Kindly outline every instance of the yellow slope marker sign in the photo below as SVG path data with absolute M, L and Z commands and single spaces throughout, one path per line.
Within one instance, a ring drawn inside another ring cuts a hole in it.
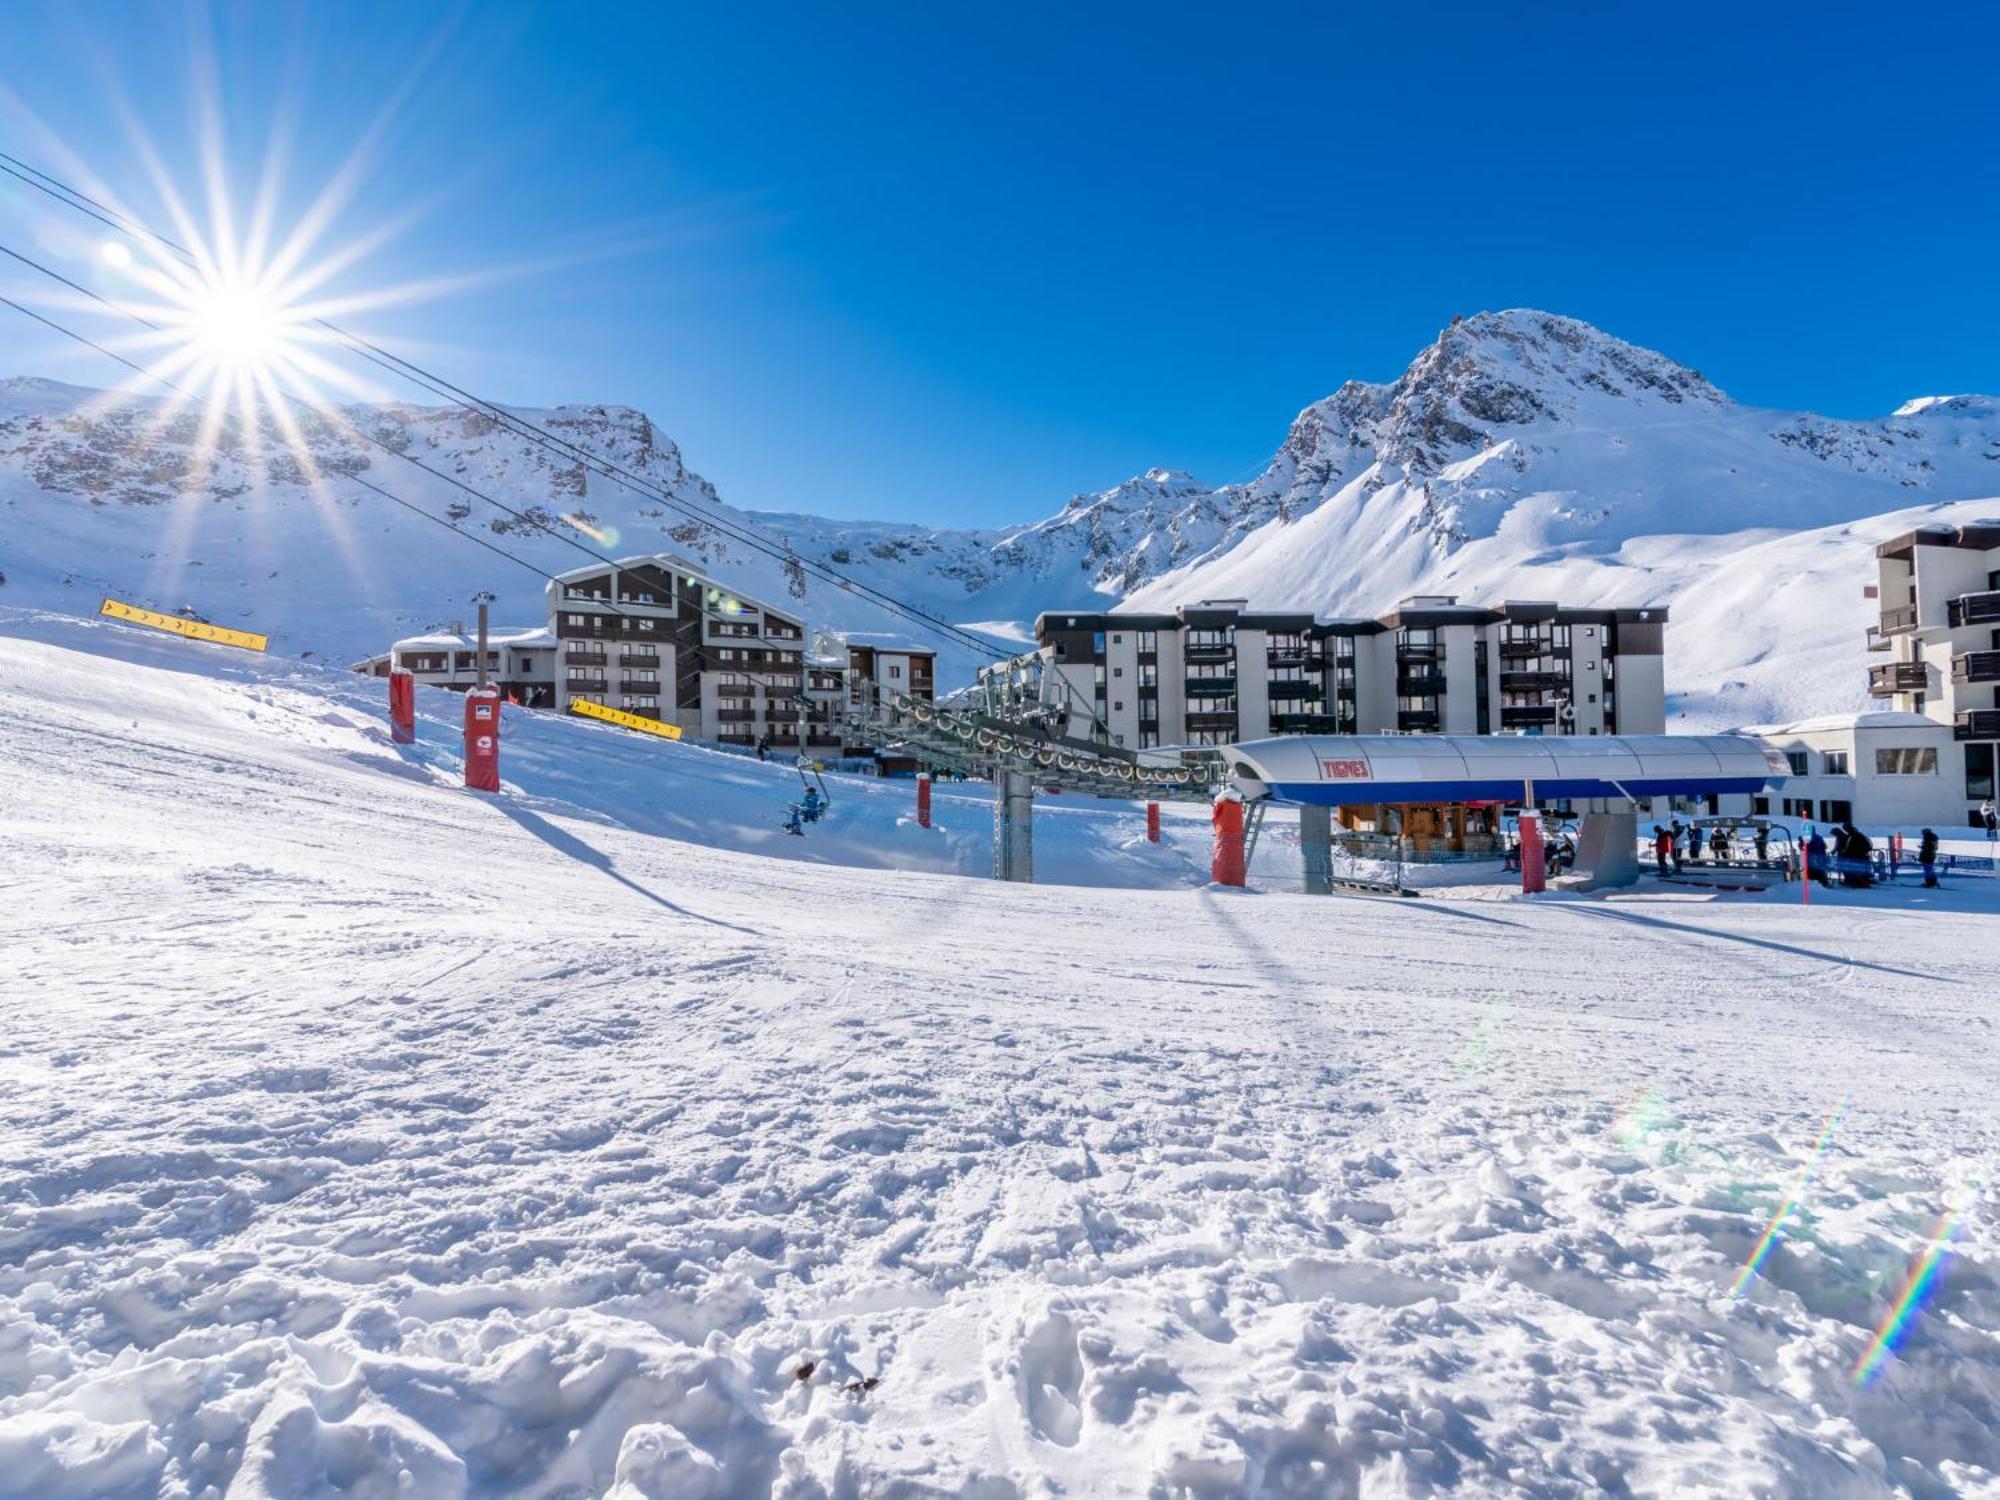
M 683 736 L 680 727 L 635 714 L 613 709 L 583 699 L 573 699 L 568 706 L 570 712 L 583 716 L 637 730 L 671 740 L 678 740 Z
M 267 651 L 268 637 L 262 634 L 223 627 L 145 609 L 106 597 L 102 602 L 100 613 L 106 616 L 157 629 L 192 639 L 203 640 L 259 652 Z

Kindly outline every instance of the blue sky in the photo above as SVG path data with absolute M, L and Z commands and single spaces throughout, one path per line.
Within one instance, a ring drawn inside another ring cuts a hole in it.
M 735 504 L 881 518 L 986 523 L 1026 519 L 1155 464 L 1222 483 L 1260 467 L 1297 409 L 1351 377 L 1388 380 L 1455 314 L 1527 304 L 1579 316 L 1697 366 L 1741 401 L 1876 416 L 1916 393 L 2000 389 L 2000 302 L 1989 285 L 2000 241 L 1991 75 L 2000 29 L 1990 8 L 1522 6 L 740 6 L 80 5 L 16 0 L 0 16 L 0 150 L 45 162 L 51 136 L 142 213 L 156 208 L 122 105 L 181 179 L 194 184 L 201 55 L 215 55 L 231 172 L 247 198 L 278 117 L 296 120 L 283 202 L 298 214 L 397 98 L 329 246 L 412 212 L 414 222 L 339 278 L 348 289 L 505 271 L 450 295 L 350 319 L 485 395 L 522 403 L 601 399 L 644 407 Z M 0 310 L 0 371 L 112 381 Z M 45 208 L 0 190 L 0 236 L 58 248 Z

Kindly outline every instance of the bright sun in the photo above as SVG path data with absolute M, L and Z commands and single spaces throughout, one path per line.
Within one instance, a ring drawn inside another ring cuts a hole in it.
M 221 372 L 238 375 L 257 375 L 283 357 L 294 318 L 275 296 L 255 285 L 219 282 L 190 290 L 185 309 L 186 333 L 202 358 Z

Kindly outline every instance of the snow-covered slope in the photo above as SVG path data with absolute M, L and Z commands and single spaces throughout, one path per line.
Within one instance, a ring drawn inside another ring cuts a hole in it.
M 899 850 L 897 871 L 767 858 L 766 767 L 524 714 L 510 724 L 507 793 L 463 792 L 435 737 L 406 754 L 384 736 L 378 683 L 92 623 L 0 617 L 0 764 L 7 768 L 0 980 L 0 1495 L 9 1500 L 669 1500 L 1108 1496 L 1211 1500 L 1427 1495 L 1984 1496 L 2000 1485 L 2000 1245 L 1974 1183 L 1993 1180 L 1992 899 L 1978 886 L 1776 899 L 1417 901 L 993 885 L 915 856 L 903 787 L 839 795 L 837 838 Z M 1943 1214 L 1956 1208 L 1956 1237 L 1895 1354 L 1866 1382 L 1852 1375 Z M 1760 1275 L 1740 1271 L 1787 1204 Z M 1122 858 L 1113 840 L 1076 840 L 1088 863 Z
M 1820 596 L 1821 609 L 1777 608 L 1778 582 L 1839 567 L 1827 540 L 1850 524 L 1858 548 L 1924 507 L 2000 494 L 2000 400 L 1973 395 L 1915 399 L 1881 421 L 1847 422 L 1737 405 L 1697 372 L 1570 318 L 1518 309 L 1455 321 L 1390 384 L 1349 383 L 1299 414 L 1267 468 L 1249 483 L 1212 489 L 1183 473 L 1155 469 L 1023 526 L 979 530 L 849 521 L 729 508 L 646 416 L 618 407 L 566 407 L 527 415 L 651 478 L 686 509 L 675 510 L 559 461 L 475 415 L 410 407 L 354 409 L 348 418 L 385 441 L 545 519 L 573 514 L 611 551 L 677 550 L 702 558 L 746 593 L 784 601 L 836 631 L 921 635 L 920 631 L 790 560 L 822 563 L 947 621 L 988 624 L 1016 640 L 1040 609 L 1168 606 L 1212 596 L 1346 615 L 1377 612 L 1415 590 L 1670 606 L 1669 691 L 1690 716 L 1771 719 L 1856 704 L 1862 567 Z M 554 571 L 584 555 L 318 423 L 306 433 L 327 481 L 316 496 L 284 460 L 259 470 L 255 452 L 279 450 L 271 436 L 246 451 L 225 423 L 223 457 L 206 472 L 195 463 L 199 419 L 186 413 L 159 427 L 151 404 L 109 411 L 89 393 L 31 380 L 0 385 L 0 597 L 17 604 L 88 610 L 102 591 L 266 628 L 279 649 L 356 657 L 397 635 L 466 615 L 480 591 L 496 592 L 508 622 L 540 618 L 536 579 L 349 483 L 359 473 Z M 1823 702 L 1767 697 L 1757 652 L 1782 639 L 1827 667 L 1784 684 Z M 787 556 L 767 557 L 700 519 L 753 530 Z M 946 682 L 963 678 L 974 655 L 946 646 Z

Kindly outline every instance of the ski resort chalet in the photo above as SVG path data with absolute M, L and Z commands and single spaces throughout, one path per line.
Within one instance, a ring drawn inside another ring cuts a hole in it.
M 487 671 L 504 695 L 526 706 L 563 710 L 579 699 L 674 724 L 691 736 L 722 743 L 752 744 L 766 737 L 781 748 L 831 756 L 857 750 L 846 731 L 845 701 L 852 695 L 885 688 L 927 700 L 934 695 L 934 652 L 898 645 L 848 645 L 845 657 L 807 656 L 806 624 L 775 607 L 734 593 L 680 557 L 656 555 L 624 558 L 563 573 L 547 585 L 548 624 L 537 628 L 488 631 Z M 477 642 L 457 628 L 396 641 L 390 651 L 357 664 L 355 669 L 384 676 L 394 667 L 410 671 L 419 683 L 463 690 L 477 682 Z
M 2000 759 L 2000 519 L 1968 525 L 1923 527 L 1881 543 L 1876 549 L 1879 622 L 1868 631 L 1868 650 L 1890 658 L 1869 668 L 1869 694 L 1890 701 L 1897 713 L 1928 721 L 1910 732 L 1923 735 L 1926 817 L 1912 820 L 1964 826 L 1975 821 L 1980 804 L 1995 796 Z
M 1791 724 L 1751 726 L 1737 732 L 1756 736 L 1786 756 L 1793 772 L 1777 805 L 1762 797 L 1725 811 L 1771 812 L 1829 823 L 1850 820 L 1872 826 L 1979 826 L 1981 805 L 1995 796 L 2000 739 L 2000 521 L 1922 527 L 1876 546 L 1876 581 L 1865 593 L 1877 602 L 1879 620 L 1866 631 L 1867 651 L 1890 659 L 1868 666 L 1868 695 L 1892 706 L 1883 710 L 1827 716 Z
M 1665 729 L 1663 650 L 1666 608 L 1580 609 L 1549 602 L 1510 602 L 1493 608 L 1463 605 L 1453 596 L 1418 596 L 1379 618 L 1320 621 L 1308 613 L 1252 610 L 1247 600 L 1210 600 L 1159 614 L 1044 613 L 1035 621 L 1040 671 L 1060 681 L 1071 710 L 1070 735 L 1138 749 L 1167 745 L 1217 746 L 1290 733 L 1521 733 L 1559 735 L 1657 734 Z

